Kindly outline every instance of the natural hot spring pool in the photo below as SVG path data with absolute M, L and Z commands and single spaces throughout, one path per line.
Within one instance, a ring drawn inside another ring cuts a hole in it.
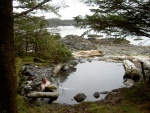
M 74 100 L 74 96 L 79 93 L 83 93 L 88 97 L 84 100 L 87 101 L 93 101 L 100 100 L 106 96 L 101 94 L 99 98 L 97 100 L 93 95 L 96 91 L 100 92 L 105 91 L 111 91 L 112 89 L 119 88 L 124 86 L 123 81 L 123 76 L 125 72 L 122 63 L 116 63 L 101 61 L 94 61 L 90 62 L 86 61 L 85 63 L 79 63 L 76 67 L 76 71 L 67 76 L 65 74 L 60 76 L 54 79 L 58 82 L 59 86 L 58 93 L 59 91 L 59 96 L 56 102 L 64 104 L 77 104 L 76 100 Z

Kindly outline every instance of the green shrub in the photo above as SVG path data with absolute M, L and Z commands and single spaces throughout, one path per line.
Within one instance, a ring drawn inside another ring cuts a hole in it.
M 15 52 L 16 57 L 25 56 L 25 52 L 20 50 L 16 50 L 16 54 Z
M 134 86 L 129 89 L 126 89 L 124 90 L 125 98 L 135 103 L 142 103 L 150 101 L 150 86 L 146 85 L 148 84 L 143 83 L 139 83 L 139 84 Z
M 31 57 L 36 57 L 36 53 L 34 52 L 28 52 L 23 55 Z
M 17 97 L 17 102 L 18 112 L 21 113 L 26 113 L 26 109 L 28 108 L 25 108 L 25 104 L 26 104 L 23 98 L 23 97 L 18 94 Z
M 40 48 L 43 50 L 39 51 L 38 51 L 37 55 L 40 59 L 41 58 L 51 61 L 50 62 L 60 63 L 61 62 L 65 62 L 71 59 L 72 57 L 72 53 L 66 45 L 58 43 L 56 39 L 52 38 L 51 38 Z
M 61 38 L 60 34 L 58 33 L 54 35 L 53 34 L 53 38 L 57 40 Z

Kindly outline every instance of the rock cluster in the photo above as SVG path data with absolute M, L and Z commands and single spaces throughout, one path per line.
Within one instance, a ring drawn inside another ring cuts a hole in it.
M 94 44 L 88 40 L 82 37 L 75 35 L 68 35 L 65 37 L 60 39 L 59 42 L 60 42 L 67 45 L 70 49 L 75 51 L 78 50 L 87 50 L 96 49 L 97 48 L 95 44 Z
M 113 55 L 120 56 L 118 55 L 125 56 L 134 56 L 141 55 L 141 56 L 143 55 L 150 56 L 150 46 L 138 46 L 130 45 L 128 41 L 121 39 L 118 41 L 118 40 L 106 38 L 104 39 L 98 39 L 92 38 L 86 39 L 76 35 L 68 35 L 65 37 L 60 39 L 59 42 L 60 42 L 67 45 L 69 48 L 70 49 L 74 51 L 87 50 L 101 50 L 104 54 L 108 56 Z M 115 42 L 117 41 L 117 43 Z

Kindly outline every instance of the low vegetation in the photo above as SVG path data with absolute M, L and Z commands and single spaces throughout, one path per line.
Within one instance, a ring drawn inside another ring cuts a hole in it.
M 31 48 L 32 52 L 25 51 L 25 49 L 20 50 L 16 51 L 16 55 L 17 57 L 21 57 L 23 60 L 24 61 L 28 63 L 33 62 L 33 58 L 35 58 L 40 59 L 41 63 L 45 62 L 45 60 L 50 62 L 49 63 L 53 62 L 55 63 L 66 62 L 72 58 L 72 53 L 67 46 L 56 41 L 60 38 L 60 35 L 57 34 L 57 35 L 52 36 L 48 38 L 46 37 L 41 40 L 40 41 L 36 48 L 36 50 Z M 33 46 L 34 48 L 34 45 Z

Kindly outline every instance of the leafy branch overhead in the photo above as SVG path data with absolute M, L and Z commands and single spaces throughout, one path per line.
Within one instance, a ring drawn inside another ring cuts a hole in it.
M 85 28 L 89 28 L 99 32 L 104 32 L 108 34 L 112 34 L 113 32 L 117 33 L 116 32 L 120 34 L 141 36 L 145 36 L 150 38 L 150 1 L 148 0 L 92 0 L 84 0 L 84 4 L 85 3 L 91 6 L 95 6 L 92 8 L 91 9 L 92 15 L 87 15 L 85 16 L 86 17 L 78 16 L 73 19 L 77 22 L 76 27 Z

